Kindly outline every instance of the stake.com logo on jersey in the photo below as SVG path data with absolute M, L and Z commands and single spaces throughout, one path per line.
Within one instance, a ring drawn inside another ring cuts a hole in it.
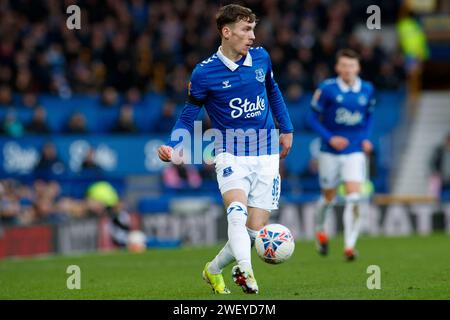
M 234 119 L 241 117 L 242 114 L 245 113 L 245 118 L 251 118 L 255 117 L 260 116 L 265 109 L 265 100 L 258 95 L 257 97 L 256 103 L 250 101 L 246 98 L 243 102 L 241 98 L 235 98 L 229 101 L 229 107 L 234 110 L 231 112 L 231 117 Z

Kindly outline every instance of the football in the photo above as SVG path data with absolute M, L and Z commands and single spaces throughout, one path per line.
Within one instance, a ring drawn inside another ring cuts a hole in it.
M 279 264 L 289 259 L 293 254 L 295 247 L 295 242 L 289 229 L 281 224 L 268 224 L 259 231 L 255 241 L 255 246 L 258 256 L 264 261 L 271 264 Z
M 127 247 L 130 252 L 141 253 L 139 252 L 144 252 L 146 249 L 146 237 L 145 235 L 142 231 L 136 230 L 129 232 L 128 238 Z

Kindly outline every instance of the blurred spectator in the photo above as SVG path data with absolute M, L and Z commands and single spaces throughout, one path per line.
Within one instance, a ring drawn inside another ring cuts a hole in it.
M 429 183 L 430 191 L 433 195 L 439 197 L 442 190 L 450 189 L 450 132 L 443 143 L 436 147 L 431 157 L 430 165 L 431 173 L 430 179 Z
M 130 105 L 124 105 L 120 110 L 120 112 L 118 120 L 113 129 L 113 132 L 118 133 L 137 133 L 138 129 L 134 121 L 134 116 L 133 107 Z
M 24 135 L 24 129 L 22 124 L 17 118 L 16 113 L 14 109 L 10 109 L 7 113 L 4 120 L 3 121 L 1 133 L 14 138 L 18 138 Z
M 176 107 L 175 103 L 171 100 L 167 99 L 162 107 L 160 116 L 154 127 L 153 131 L 156 133 L 167 133 L 171 131 L 174 126 L 177 119 L 175 111 Z
M 39 105 L 37 96 L 35 93 L 31 92 L 27 92 L 22 94 L 22 106 L 26 107 L 27 108 L 32 109 L 38 106 Z
M 203 163 L 201 168 L 200 170 L 200 174 L 203 182 L 208 181 L 215 181 L 217 180 L 217 176 L 215 168 L 215 166 L 212 162 L 211 164 Z
M 169 189 L 177 190 L 196 189 L 200 187 L 202 183 L 202 180 L 198 170 L 194 165 L 189 165 L 183 164 L 177 165 L 170 163 L 163 171 L 162 175 L 163 181 L 164 186 Z
M 133 87 L 129 89 L 126 94 L 126 103 L 134 106 L 141 102 L 141 93 L 138 88 L 134 87 Z
M 103 216 L 108 214 L 108 209 L 117 205 L 120 201 L 119 196 L 117 192 L 113 186 L 108 182 L 104 181 L 100 181 L 92 184 L 88 187 L 86 194 L 87 208 L 89 213 L 88 214 L 92 216 Z
M 0 181 L 0 224 L 11 225 L 19 223 L 20 213 L 20 205 L 18 197 L 14 192 L 15 184 L 13 187 L 11 184 L 12 180 Z
M 34 111 L 32 119 L 26 126 L 26 131 L 27 133 L 36 134 L 46 134 L 50 133 L 50 130 L 46 122 L 46 110 L 42 107 L 37 107 Z
M 6 85 L 2 85 L 1 87 L 0 85 L 0 107 L 11 107 L 13 104 L 12 92 L 11 87 Z
M 361 55 L 361 66 L 363 66 L 361 69 L 361 77 L 364 79 L 375 79 L 379 71 L 380 65 L 379 67 L 380 62 L 377 58 L 374 51 L 374 48 L 369 46 L 363 46 L 363 47 L 360 53 Z
M 182 104 L 185 102 L 187 95 L 187 88 L 188 80 L 187 82 L 188 76 L 187 71 L 184 65 L 178 64 L 171 73 L 167 76 L 167 85 L 166 90 L 168 95 L 172 101 L 176 104 Z
M 120 200 L 116 205 L 106 208 L 110 219 L 110 231 L 111 237 L 113 244 L 119 247 L 125 247 L 128 242 L 128 237 L 131 230 L 131 217 L 129 212 L 125 208 L 122 202 Z
M 65 218 L 64 213 L 60 212 L 57 205 L 58 198 L 60 194 L 60 185 L 54 181 L 50 181 L 36 180 L 33 185 L 33 189 L 34 195 L 32 208 L 33 210 L 32 223 L 57 223 L 63 221 Z
M 119 104 L 119 96 L 115 88 L 111 87 L 107 87 L 102 93 L 101 100 L 101 105 L 107 107 L 117 107 Z
M 394 68 L 393 64 L 389 62 L 384 62 L 381 66 L 380 71 L 375 78 L 375 84 L 378 90 L 384 89 L 391 90 L 396 90 L 400 88 L 404 80 L 401 78 L 401 74 L 397 73 Z
M 304 88 L 307 81 L 302 65 L 299 61 L 293 60 L 289 62 L 287 73 L 286 75 L 280 78 L 279 84 L 281 88 L 286 94 L 286 99 L 290 102 L 298 102 L 303 92 L 302 88 Z
M 67 123 L 66 133 L 73 134 L 84 134 L 88 133 L 85 116 L 81 113 L 79 112 L 75 112 L 70 118 L 68 124 Z
M 96 161 L 95 156 L 95 151 L 93 148 L 89 148 L 84 159 L 83 160 L 81 167 L 81 172 L 84 173 L 88 173 L 88 174 L 97 176 L 101 175 L 103 170 L 102 169 Z
M 296 83 L 293 83 L 289 85 L 286 91 L 286 101 L 289 102 L 294 103 L 299 102 L 303 94 L 302 86 L 300 84 Z
M 65 165 L 60 159 L 57 154 L 57 151 L 55 146 L 52 142 L 48 142 L 43 145 L 41 152 L 40 159 L 35 167 L 34 172 L 39 176 L 45 178 L 54 175 L 59 175 L 63 173 L 65 169 Z
M 74 33 L 66 28 L 66 14 L 58 1 L 22 1 L 4 0 L 2 4 L 2 22 L 0 26 L 0 34 L 7 35 L 0 45 L 0 83 L 12 87 L 18 92 L 37 90 L 41 92 L 54 92 L 62 96 L 68 96 L 72 93 L 91 93 L 106 87 L 103 97 L 105 106 L 118 106 L 121 102 L 117 101 L 112 90 L 126 93 L 126 103 L 136 104 L 136 89 L 164 91 L 178 104 L 184 102 L 189 75 L 196 64 L 218 48 L 219 38 L 212 12 L 217 12 L 219 5 L 226 3 L 209 0 L 201 0 L 192 5 L 187 1 L 152 1 L 144 0 L 122 1 L 84 1 L 82 13 L 86 15 L 81 31 Z M 299 60 L 307 74 L 319 77 L 325 72 L 331 74 L 336 50 L 347 45 L 358 50 L 362 47 L 353 32 L 356 22 L 361 20 L 361 6 L 357 6 L 355 1 L 306 0 L 302 1 L 253 1 L 246 3 L 260 18 L 255 45 L 262 45 L 270 50 L 275 76 L 282 78 L 288 71 L 289 62 Z M 398 5 L 379 3 L 382 12 L 388 12 L 385 18 L 398 16 Z M 405 52 L 409 55 L 411 50 L 406 50 L 414 39 L 400 39 Z M 312 90 L 310 82 L 300 84 L 302 90 Z M 392 56 L 387 55 L 385 61 L 392 61 Z M 20 28 L 14 25 L 14 21 L 20 21 Z M 402 30 L 403 22 L 397 29 Z
M 430 56 L 426 35 L 423 27 L 410 9 L 407 3 L 404 1 L 399 14 L 400 18 L 397 22 L 396 27 L 399 39 L 400 46 L 405 57 L 405 68 L 408 79 L 407 83 L 408 87 L 409 101 L 409 105 L 415 107 L 422 84 L 421 82 L 423 69 L 423 63 Z

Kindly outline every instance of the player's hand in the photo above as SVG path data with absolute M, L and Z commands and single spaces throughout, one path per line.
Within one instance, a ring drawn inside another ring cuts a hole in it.
M 366 154 L 370 154 L 373 150 L 373 144 L 368 140 L 366 139 L 362 141 L 362 146 L 363 150 Z
M 279 141 L 279 142 L 282 147 L 282 149 L 280 155 L 280 159 L 284 159 L 288 154 L 292 146 L 293 138 L 293 134 L 291 133 L 287 133 L 283 134 L 280 134 Z
M 345 137 L 339 136 L 334 136 L 330 139 L 329 143 L 333 148 L 339 151 L 343 150 L 344 149 L 349 145 L 349 141 Z
M 158 149 L 158 155 L 161 160 L 165 162 L 170 162 L 172 158 L 173 148 L 169 146 L 163 145 L 161 145 Z

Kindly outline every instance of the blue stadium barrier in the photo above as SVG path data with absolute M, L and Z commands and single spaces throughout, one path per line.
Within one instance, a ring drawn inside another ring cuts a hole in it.
M 157 237 L 147 237 L 146 242 L 146 247 L 149 248 L 175 248 L 181 246 L 182 242 L 181 240 L 177 239 L 161 239 Z
M 29 175 L 33 164 L 38 160 L 41 146 L 48 141 L 53 141 L 70 174 L 75 174 L 80 161 L 79 152 L 89 145 L 102 150 L 103 165 L 107 167 L 105 171 L 105 178 L 112 179 L 132 174 L 159 174 L 164 165 L 156 157 L 156 147 L 168 139 L 169 133 L 160 135 L 150 134 L 126 135 L 109 133 L 119 116 L 120 108 L 101 106 L 99 96 L 84 96 L 78 95 L 66 100 L 50 95 L 40 95 L 39 102 L 46 108 L 49 126 L 56 134 L 45 136 L 28 136 L 17 139 L 0 137 L 0 177 L 17 177 L 23 180 Z M 380 91 L 377 96 L 378 102 L 374 112 L 374 120 L 373 141 L 377 152 L 376 165 L 378 174 L 373 181 L 377 190 L 381 192 L 388 189 L 392 148 L 389 136 L 401 120 L 403 102 L 405 95 L 405 91 Z M 318 136 L 309 129 L 306 119 L 310 109 L 311 92 L 306 92 L 297 103 L 287 103 L 295 129 L 294 146 L 285 161 L 286 168 L 289 173 L 298 176 L 305 171 L 311 158 L 310 150 L 311 142 Z M 149 93 L 143 96 L 143 101 L 135 106 L 134 113 L 137 125 L 143 133 L 150 132 L 159 118 L 166 96 L 156 93 Z M 91 135 L 60 135 L 74 110 L 85 114 Z M 31 120 L 33 110 L 17 107 L 13 109 L 19 120 L 25 124 Z M 314 190 L 318 184 L 312 179 L 299 179 L 301 189 L 307 192 Z M 80 194 L 84 184 L 80 181 L 72 188 L 64 183 L 63 189 L 68 193 Z M 211 183 L 194 192 L 207 193 L 217 189 L 214 181 L 214 187 Z M 293 190 L 298 188 L 288 180 L 284 180 L 283 190 Z M 0 108 L 0 119 L 3 120 L 10 108 Z M 20 105 L 20 96 L 14 95 L 16 105 Z M 178 115 L 182 111 L 183 105 L 178 105 L 176 111 Z M 202 119 L 205 112 L 203 108 L 198 119 Z M 68 176 L 62 176 L 60 181 L 64 181 Z
M 162 195 L 163 196 L 151 197 L 143 197 L 138 200 L 137 207 L 137 211 L 141 214 L 169 214 L 170 203 L 171 197 L 166 196 Z

